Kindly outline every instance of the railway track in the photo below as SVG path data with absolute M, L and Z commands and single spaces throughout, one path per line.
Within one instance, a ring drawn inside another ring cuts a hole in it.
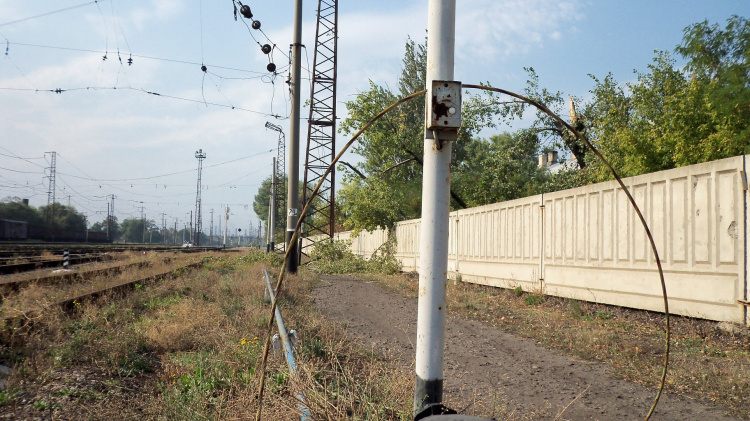
M 38 269 L 53 267 L 57 266 L 62 267 L 63 263 L 62 255 L 58 258 L 52 259 L 46 258 L 42 256 L 25 256 L 23 257 L 18 257 L 12 260 L 0 261 L 0 274 L 9 274 L 30 271 Z M 99 261 L 111 260 L 115 257 L 109 253 L 100 253 L 96 254 L 71 254 L 68 261 L 70 265 Z M 15 263 L 19 260 L 26 260 L 21 262 Z
M 150 266 L 154 263 L 147 260 L 119 265 L 88 270 L 75 270 L 55 272 L 48 273 L 41 276 L 27 277 L 19 279 L 4 279 L 0 277 L 0 293 L 7 293 L 13 291 L 17 291 L 24 286 L 33 282 L 38 285 L 51 285 L 61 283 L 69 282 L 77 279 L 82 280 L 104 275 L 115 275 L 123 272 L 129 269 L 142 269 Z M 165 263 L 169 263 L 169 258 L 165 258 L 161 260 Z
M 168 279 L 182 275 L 184 271 L 204 266 L 203 258 L 199 261 L 185 264 L 164 270 L 158 273 L 126 280 L 122 280 L 103 287 L 99 287 L 83 293 L 73 294 L 64 298 L 59 298 L 40 308 L 25 311 L 17 310 L 7 312 L 0 318 L 3 322 L 0 331 L 3 336 L 11 335 L 21 327 L 28 327 L 41 316 L 44 310 L 53 307 L 58 307 L 64 310 L 71 310 L 81 303 L 109 294 L 124 293 L 132 289 L 138 284 L 143 285 L 162 279 Z M 98 275 L 107 274 L 107 270 L 116 270 L 120 272 L 129 267 L 133 267 L 148 262 L 136 262 L 131 264 L 100 270 Z M 21 284 L 6 283 L 0 286 L 7 288 L 20 288 Z M 67 274 L 73 277 L 79 274 Z M 52 281 L 52 276 L 47 281 Z

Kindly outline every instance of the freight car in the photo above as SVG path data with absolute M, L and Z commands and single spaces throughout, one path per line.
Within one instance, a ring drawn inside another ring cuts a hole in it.
M 104 243 L 109 241 L 105 232 L 101 232 L 89 231 L 88 233 L 71 231 L 59 229 L 48 229 L 42 226 L 31 225 L 24 221 L 19 221 L 4 219 L 0 219 L 0 240 L 4 241 L 33 239 L 38 240 L 57 242 L 85 242 Z
M 0 240 L 20 240 L 28 238 L 28 223 L 24 221 L 20 221 L 7 219 L 0 219 Z

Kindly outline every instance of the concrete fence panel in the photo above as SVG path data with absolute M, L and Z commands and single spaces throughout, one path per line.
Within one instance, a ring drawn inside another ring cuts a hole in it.
M 613 181 L 583 187 L 452 212 L 449 223 L 449 271 L 453 277 L 460 276 L 463 281 L 507 288 L 517 287 L 556 296 L 663 312 L 663 302 L 655 256 L 640 220 L 620 186 Z M 625 183 L 647 221 L 663 267 L 671 312 L 686 316 L 748 324 L 747 239 L 747 206 L 749 198 L 747 186 L 747 155 L 624 179 Z M 405 271 L 418 270 L 420 220 L 398 222 L 394 231 L 397 241 L 396 255 Z M 368 257 L 387 240 L 387 231 L 364 232 L 352 239 L 352 251 Z M 349 238 L 349 233 L 338 233 L 337 238 Z

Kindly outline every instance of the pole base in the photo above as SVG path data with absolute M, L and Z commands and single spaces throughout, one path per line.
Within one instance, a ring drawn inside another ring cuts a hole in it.
M 298 251 L 296 242 L 293 243 L 290 241 L 293 235 L 293 231 L 287 231 L 285 240 L 288 248 L 288 254 L 289 258 L 287 259 L 285 269 L 287 274 L 296 274 L 298 266 Z

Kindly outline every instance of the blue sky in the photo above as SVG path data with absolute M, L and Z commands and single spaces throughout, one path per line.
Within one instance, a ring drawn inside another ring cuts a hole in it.
M 24 1 L 0 0 L 0 46 L 7 46 L 7 55 L 0 55 L 0 196 L 29 197 L 33 205 L 47 204 L 44 152 L 57 151 L 57 201 L 74 205 L 93 221 L 101 220 L 107 209 L 106 195 L 115 194 L 118 219 L 140 216 L 140 206 L 149 218 L 159 221 L 165 212 L 169 226 L 186 221 L 195 204 L 197 161 L 193 155 L 198 148 L 207 153 L 203 174 L 204 231 L 208 230 L 210 209 L 214 209 L 217 225 L 222 204 L 231 204 L 230 228 L 257 226 L 251 203 L 262 179 L 270 173 L 278 134 L 263 127 L 267 120 L 288 131 L 288 97 L 285 86 L 293 9 L 293 1 L 247 1 L 266 36 L 253 30 L 256 40 L 277 46 L 271 55 L 280 73 L 274 78 L 266 70 L 267 60 L 241 20 L 234 21 L 231 1 L 173 0 L 121 1 L 50 0 Z M 730 15 L 748 16 L 750 1 L 725 1 L 457 0 L 456 78 L 466 83 L 488 81 L 498 87 L 521 92 L 527 79 L 523 67 L 533 67 L 539 75 L 541 87 L 585 98 L 592 85 L 589 73 L 602 78 L 610 71 L 621 84 L 636 79 L 633 70 L 646 71 L 656 49 L 670 51 L 681 41 L 684 27 L 706 19 L 722 25 Z M 339 12 L 338 117 L 346 115 L 343 103 L 368 87 L 368 80 L 395 87 L 406 37 L 419 41 L 425 37 L 427 0 L 397 1 L 342 1 Z M 312 64 L 316 1 L 304 1 L 304 68 Z M 310 97 L 305 85 L 301 98 Z M 202 73 L 200 65 L 205 64 L 209 73 Z

